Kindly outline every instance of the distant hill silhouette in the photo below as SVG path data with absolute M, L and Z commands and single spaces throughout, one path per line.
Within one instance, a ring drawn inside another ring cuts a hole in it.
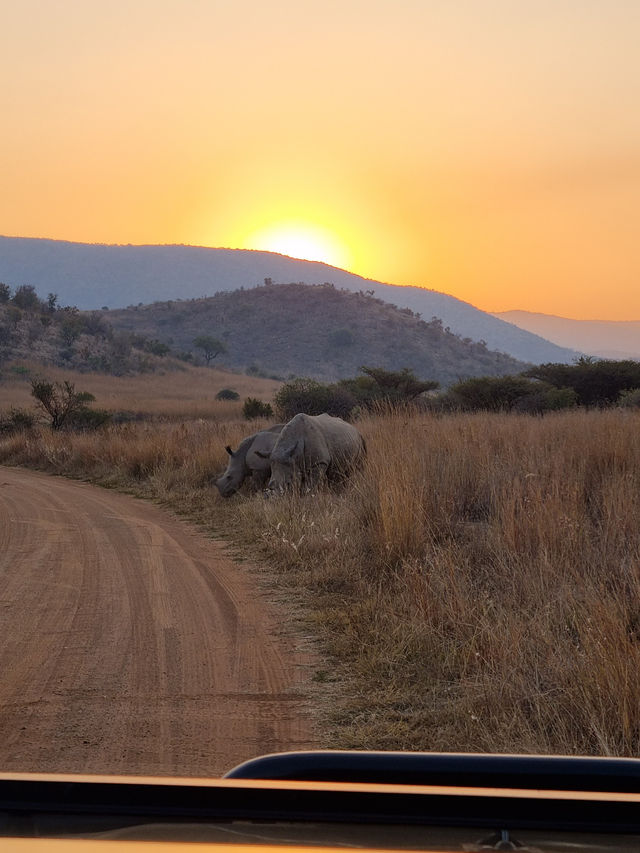
M 223 341 L 229 351 L 216 359 L 215 364 L 280 378 L 306 376 L 326 381 L 356 376 L 362 364 L 396 370 L 408 367 L 423 379 L 435 379 L 445 386 L 462 378 L 520 372 L 526 365 L 505 354 L 489 351 L 484 344 L 462 339 L 445 330 L 439 320 L 423 321 L 407 309 L 400 309 L 370 295 L 337 289 L 331 285 L 310 286 L 294 283 L 266 286 L 217 294 L 207 299 L 162 302 L 106 312 L 104 316 L 116 331 L 131 333 L 170 344 L 174 351 L 198 352 L 193 340 L 206 334 Z
M 351 291 L 373 290 L 374 295 L 401 308 L 409 308 L 428 321 L 435 315 L 455 333 L 476 341 L 485 341 L 490 349 L 502 351 L 526 362 L 570 362 L 578 355 L 574 351 L 560 347 L 482 311 L 463 301 L 433 290 L 392 285 L 370 280 L 322 263 L 298 260 L 270 252 L 179 246 L 147 246 L 88 244 L 29 238 L 0 237 L 0 280 L 14 288 L 24 284 L 34 285 L 39 294 L 57 293 L 61 305 L 76 305 L 82 309 L 117 308 L 160 301 L 210 296 L 218 292 L 257 287 L 267 280 L 320 284 L 327 282 Z
M 640 359 L 640 321 L 583 321 L 539 313 L 513 310 L 492 315 L 514 324 L 523 329 L 543 337 L 561 346 L 574 348 L 587 354 L 616 360 L 621 359 Z

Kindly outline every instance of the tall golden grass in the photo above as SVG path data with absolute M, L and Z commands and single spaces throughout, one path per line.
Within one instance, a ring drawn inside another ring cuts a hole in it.
M 95 373 L 82 374 L 64 369 L 25 363 L 12 365 L 4 374 L 0 387 L 0 413 L 12 407 L 28 409 L 33 406 L 30 377 L 41 376 L 52 382 L 71 381 L 78 391 L 89 391 L 96 399 L 95 406 L 114 412 L 126 412 L 135 417 L 148 417 L 179 421 L 200 418 L 230 419 L 239 417 L 243 399 L 250 396 L 269 401 L 281 383 L 277 381 L 248 376 L 222 369 L 189 367 L 185 365 L 183 369 L 121 377 Z M 215 401 L 215 394 L 225 388 L 231 388 L 239 394 L 240 403 Z
M 95 435 L 58 435 L 46 430 L 19 434 L 0 441 L 0 462 L 33 466 L 130 490 L 157 499 L 196 519 L 272 565 L 281 592 L 304 601 L 332 664 L 316 677 L 339 685 L 326 736 L 327 745 L 344 747 L 640 755 L 640 416 L 616 410 L 564 412 L 542 418 L 490 414 L 436 416 L 389 412 L 367 417 L 359 425 L 369 445 L 366 465 L 342 489 L 270 499 L 245 493 L 224 502 L 210 481 L 226 465 L 225 443 L 235 444 L 255 428 L 238 420 L 112 427 Z

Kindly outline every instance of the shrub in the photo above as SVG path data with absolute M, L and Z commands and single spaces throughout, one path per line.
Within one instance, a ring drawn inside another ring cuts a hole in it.
M 438 387 L 439 382 L 430 380 L 423 381 L 417 378 L 411 370 L 404 368 L 400 371 L 388 371 L 382 368 L 362 366 L 359 370 L 366 375 L 350 379 L 341 380 L 337 385 L 351 394 L 360 407 L 371 410 L 380 403 L 395 405 L 399 404 L 403 405 L 414 401 L 421 395 Z
M 538 379 L 558 388 L 571 388 L 577 393 L 579 405 L 601 407 L 616 404 L 622 393 L 640 387 L 640 363 L 633 360 L 598 360 L 588 357 L 582 357 L 573 365 L 558 364 L 554 363 L 539 365 L 528 370 L 524 375 Z
M 338 385 L 327 385 L 308 378 L 298 378 L 284 384 L 276 393 L 274 399 L 278 416 L 284 420 L 289 420 L 295 415 L 302 412 L 312 415 L 327 413 L 334 416 L 348 419 L 357 401 L 349 390 Z
M 9 435 L 27 430 L 33 427 L 35 420 L 34 415 L 30 412 L 24 410 L 12 408 L 7 416 L 0 416 L 0 434 Z
M 65 429 L 69 429 L 79 431 L 92 431 L 98 429 L 111 423 L 112 417 L 108 411 L 101 409 L 91 409 L 86 406 L 81 406 L 71 413 L 66 420 L 64 425 Z
M 578 404 L 578 396 L 574 390 L 570 388 L 559 388 L 547 387 L 542 390 L 519 398 L 513 403 L 513 410 L 520 412 L 532 414 L 543 414 L 550 411 L 558 411 L 563 409 L 572 408 Z
M 249 397 L 245 399 L 242 412 L 245 419 L 250 420 L 260 418 L 269 418 L 273 417 L 273 410 L 271 405 L 256 398 Z
M 68 381 L 52 383 L 45 380 L 33 379 L 31 385 L 31 394 L 36 400 L 38 407 L 50 418 L 50 425 L 53 430 L 59 430 L 72 415 L 82 408 L 86 408 L 86 403 L 91 402 L 95 399 L 89 392 L 76 392 L 74 384 Z
M 452 386 L 447 395 L 453 408 L 457 407 L 467 411 L 491 411 L 496 412 L 513 410 L 519 400 L 529 397 L 533 399 L 542 392 L 548 390 L 550 386 L 522 376 L 505 376 L 501 377 L 481 377 L 464 380 Z
M 37 295 L 34 287 L 30 285 L 21 285 L 16 290 L 11 300 L 14 305 L 21 309 L 29 311 L 37 311 L 43 308 L 43 304 Z
M 170 353 L 170 347 L 166 344 L 156 339 L 151 340 L 147 340 L 144 345 L 144 350 L 156 356 L 163 357 Z
M 634 389 L 624 392 L 620 395 L 619 401 L 619 405 L 624 408 L 640 408 L 640 388 L 634 388 Z
M 215 396 L 215 400 L 230 400 L 234 401 L 239 399 L 239 393 L 233 390 L 228 388 L 224 388 L 217 392 Z
M 245 372 L 247 375 L 262 378 L 267 378 L 267 373 L 260 366 L 255 363 L 251 363 L 246 369 Z

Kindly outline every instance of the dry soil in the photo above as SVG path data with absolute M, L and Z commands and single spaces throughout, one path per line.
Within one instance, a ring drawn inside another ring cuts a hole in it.
M 0 467 L 0 771 L 160 774 L 217 776 L 249 757 L 273 751 L 312 748 L 315 744 L 308 692 L 314 658 L 282 624 L 289 622 L 281 607 L 260 590 L 248 566 L 235 564 L 223 547 L 152 504 L 86 484 L 17 469 Z

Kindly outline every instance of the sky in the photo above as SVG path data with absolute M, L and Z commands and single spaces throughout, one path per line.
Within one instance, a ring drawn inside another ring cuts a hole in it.
M 432 288 L 461 298 L 486 311 L 521 309 L 583 319 L 639 320 L 640 308 L 640 3 L 635 0 L 312 0 L 228 0 L 56 0 L 0 2 L 0 235 L 121 244 L 174 243 L 233 248 L 259 248 L 327 262 L 380 281 Z

